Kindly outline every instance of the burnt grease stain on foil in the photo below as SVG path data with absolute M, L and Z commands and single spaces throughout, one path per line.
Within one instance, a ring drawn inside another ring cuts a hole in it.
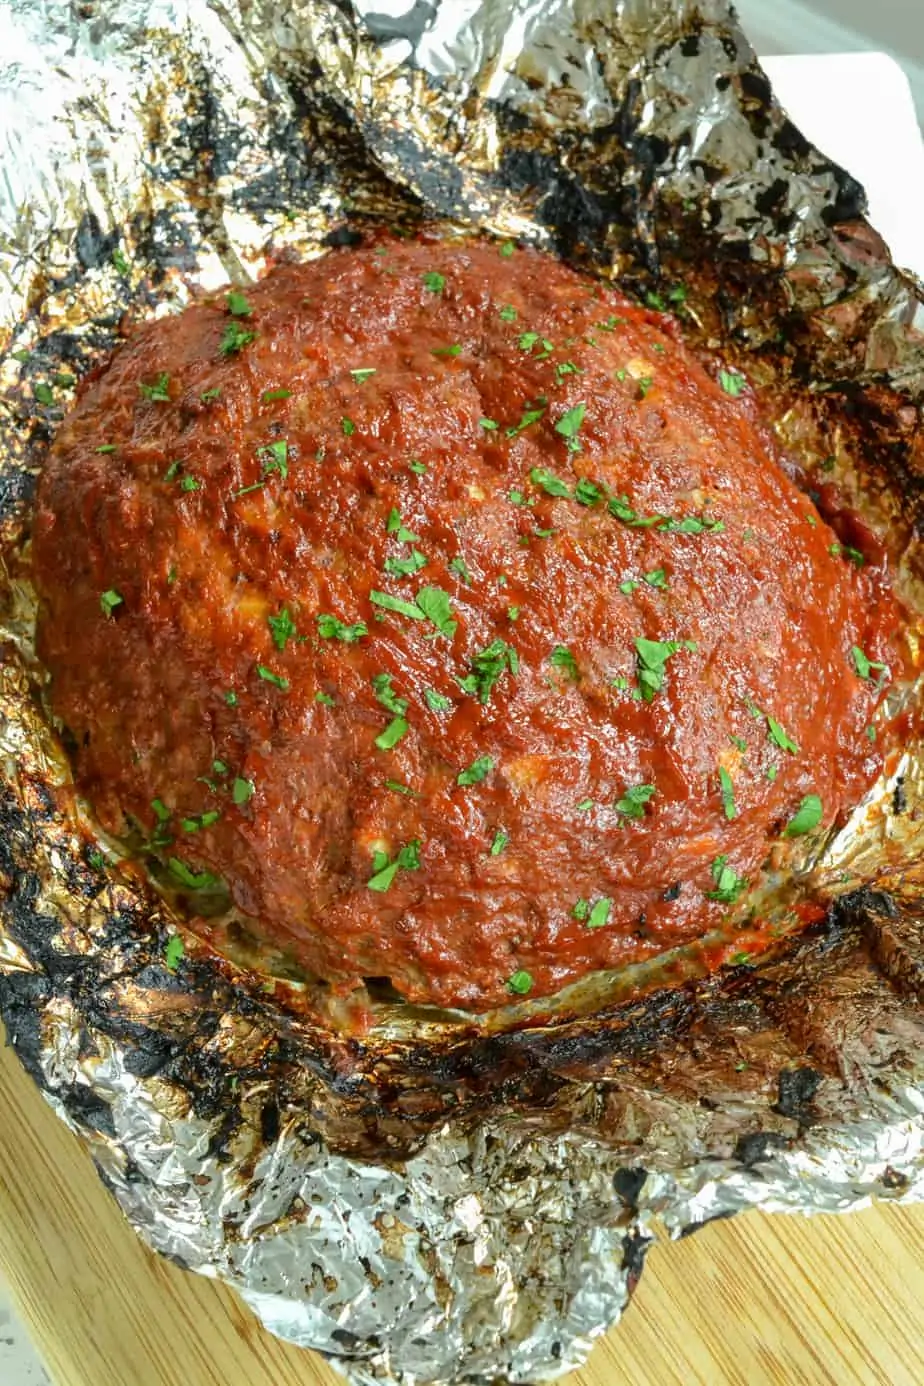
M 917 285 L 897 273 L 863 216 L 862 191 L 785 119 L 725 3 L 467 5 L 304 3 L 213 8 L 167 1 L 12 9 L 0 80 L 17 91 L 17 109 L 1 135 L 7 184 L 0 194 L 0 318 L 8 352 L 2 370 L 0 518 L 4 540 L 4 659 L 0 674 L 0 879 L 0 1006 L 9 1040 L 63 1117 L 82 1134 L 125 1212 L 156 1250 L 235 1284 L 274 1332 L 323 1352 L 355 1381 L 532 1380 L 575 1368 L 623 1309 L 651 1242 L 747 1207 L 807 1211 L 924 1195 L 919 844 L 922 758 L 913 743 L 874 812 L 858 813 L 807 866 L 802 891 L 832 900 L 825 919 L 763 961 L 703 978 L 680 968 L 642 995 L 602 991 L 579 1011 L 444 1024 L 389 1014 L 377 1030 L 352 1039 L 309 1022 L 286 991 L 214 958 L 187 936 L 185 956 L 168 968 L 165 949 L 176 923 L 169 905 L 114 865 L 52 792 L 66 777 L 36 699 L 28 598 L 18 559 L 35 471 L 78 377 L 105 357 L 128 321 L 185 304 L 196 291 L 247 280 L 285 254 L 315 254 L 380 224 L 475 229 L 544 246 L 645 296 L 686 285 L 685 337 L 745 367 L 785 443 L 830 476 L 889 546 L 911 609 L 919 611 L 924 312 Z

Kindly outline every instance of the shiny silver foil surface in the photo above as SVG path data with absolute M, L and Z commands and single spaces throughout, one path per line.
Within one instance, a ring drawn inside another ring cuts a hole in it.
M 42 711 L 25 552 L 33 477 L 80 375 L 105 357 L 128 322 L 178 309 L 198 292 L 250 279 L 281 254 L 315 255 L 376 221 L 482 231 L 535 243 L 644 297 L 683 278 L 687 338 L 738 362 L 762 390 L 783 443 L 824 463 L 891 551 L 908 607 L 921 613 L 918 526 L 924 457 L 924 301 L 863 220 L 863 191 L 787 122 L 724 0 L 213 0 L 0 0 L 0 588 L 0 1008 L 9 1040 L 59 1113 L 81 1134 L 130 1221 L 154 1248 L 236 1287 L 274 1333 L 323 1353 L 355 1382 L 540 1381 L 577 1367 L 624 1309 L 650 1243 L 747 1207 L 802 1213 L 924 1197 L 923 955 L 920 950 L 922 754 L 912 717 L 905 754 L 873 796 L 790 884 L 790 897 L 823 901 L 825 920 L 766 960 L 705 977 L 676 957 L 647 993 L 591 981 L 577 1010 L 546 1018 L 528 1008 L 488 1017 L 422 1017 L 384 1006 L 366 1036 L 340 1036 L 298 1006 L 298 989 L 217 958 L 188 935 L 180 962 L 165 947 L 182 922 L 66 797 L 67 768 Z

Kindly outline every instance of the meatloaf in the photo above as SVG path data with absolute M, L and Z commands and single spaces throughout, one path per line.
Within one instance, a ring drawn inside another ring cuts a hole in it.
M 306 972 L 346 992 L 366 977 L 387 978 L 407 1000 L 476 1011 L 549 994 L 593 971 L 637 962 L 738 920 L 773 843 L 830 827 L 870 787 L 882 765 L 872 721 L 888 680 L 900 614 L 877 565 L 838 537 L 782 464 L 742 375 L 705 366 L 683 345 L 676 317 L 639 306 L 542 254 L 509 245 L 388 238 L 272 269 L 264 278 L 140 327 L 85 386 L 58 434 L 40 480 L 33 539 L 41 657 L 50 675 L 50 701 L 72 747 L 75 782 L 111 835 L 141 838 L 189 900 L 220 878 L 252 930 Z

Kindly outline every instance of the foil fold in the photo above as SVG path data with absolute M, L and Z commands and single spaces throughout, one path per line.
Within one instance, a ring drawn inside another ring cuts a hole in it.
M 0 517 L 3 662 L 0 673 L 0 1005 L 9 1041 L 58 1112 L 81 1135 L 132 1224 L 156 1250 L 234 1285 L 272 1331 L 323 1353 L 355 1382 L 539 1381 L 575 1368 L 624 1309 L 650 1244 L 749 1206 L 794 1213 L 924 1197 L 920 831 L 922 749 L 911 734 L 905 760 L 799 885 L 829 902 L 826 921 L 758 966 L 678 974 L 642 997 L 602 997 L 585 1012 L 518 1027 L 419 1026 L 392 1015 L 367 1037 L 346 1039 L 312 1022 L 291 993 L 188 945 L 176 972 L 165 964 L 164 943 L 180 924 L 60 792 L 67 772 L 40 703 L 24 558 L 34 474 L 78 376 L 105 356 L 128 321 L 177 309 L 198 292 L 254 277 L 274 257 L 315 254 L 381 220 L 411 228 L 423 222 L 523 238 L 646 296 L 684 280 L 688 339 L 741 361 L 763 390 L 782 441 L 805 456 L 831 458 L 837 481 L 892 550 L 908 605 L 921 612 L 918 527 L 924 454 L 924 300 L 863 219 L 863 190 L 801 137 L 778 106 L 725 0 L 360 0 L 149 0 L 99 0 L 91 6 L 0 0 L 0 341 Z

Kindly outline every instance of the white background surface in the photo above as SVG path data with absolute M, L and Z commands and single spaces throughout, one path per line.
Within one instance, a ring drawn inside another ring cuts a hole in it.
M 789 115 L 809 139 L 866 185 L 870 203 L 870 219 L 890 245 L 895 262 L 924 276 L 924 149 L 907 80 L 895 62 L 882 54 L 851 54 L 840 56 L 783 57 L 764 60 L 765 67 Z M 0 1287 L 0 1386 L 50 1386 L 48 1378 Z M 924 0 L 909 0 L 913 5 L 924 4 Z

